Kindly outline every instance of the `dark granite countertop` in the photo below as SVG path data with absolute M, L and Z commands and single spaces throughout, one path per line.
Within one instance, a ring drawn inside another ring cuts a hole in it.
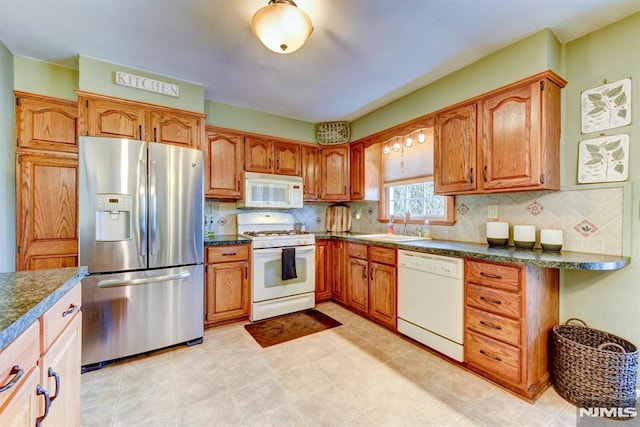
M 70 267 L 57 269 L 26 271 L 11 273 L 0 273 L 0 352 L 4 349 L 7 345 L 23 332 L 79 282 L 87 273 L 87 267 Z
M 250 240 L 246 238 L 239 235 L 234 234 L 232 235 L 217 235 L 212 238 L 205 238 L 204 243 L 205 247 L 208 246 L 226 245 L 235 244 L 249 244 Z
M 337 239 L 365 244 L 409 250 L 446 256 L 472 258 L 507 263 L 528 265 L 549 268 L 585 270 L 612 270 L 621 269 L 630 263 L 630 257 L 603 255 L 597 254 L 565 251 L 555 252 L 547 252 L 537 249 L 530 250 L 518 249 L 511 247 L 498 248 L 490 247 L 486 244 L 466 242 L 435 240 L 420 240 L 400 242 L 381 242 L 357 237 L 371 233 L 336 233 L 320 232 L 315 234 L 317 239 Z
M 366 244 L 447 256 L 471 258 L 507 263 L 528 265 L 549 268 L 584 270 L 612 270 L 621 269 L 630 263 L 630 257 L 602 255 L 597 254 L 565 251 L 557 252 L 546 252 L 538 249 L 528 250 L 518 249 L 514 247 L 496 248 L 480 243 L 437 240 L 420 240 L 400 242 L 390 242 L 376 241 L 359 237 L 370 233 L 340 232 L 314 232 L 316 239 L 336 239 Z M 222 235 L 205 241 L 205 246 L 245 243 L 249 243 L 249 240 L 237 235 Z

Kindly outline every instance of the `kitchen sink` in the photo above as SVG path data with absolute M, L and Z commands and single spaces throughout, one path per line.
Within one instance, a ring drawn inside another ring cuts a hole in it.
M 412 241 L 427 240 L 431 240 L 431 237 L 424 237 L 407 235 L 393 234 L 370 234 L 366 235 L 362 235 L 354 236 L 360 239 L 370 240 L 395 243 L 402 242 Z

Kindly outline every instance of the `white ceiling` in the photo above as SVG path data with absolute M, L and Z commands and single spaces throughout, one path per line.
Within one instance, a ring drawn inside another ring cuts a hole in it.
M 640 0 L 296 0 L 297 5 L 307 12 L 315 26 L 312 36 L 299 51 L 286 55 L 276 54 L 266 49 L 252 34 L 250 24 L 252 14 L 269 0 L 0 0 L 0 39 L 13 54 L 74 67 L 79 54 L 204 85 L 206 99 L 312 122 L 352 120 L 536 31 L 550 27 L 563 43 L 640 10 Z

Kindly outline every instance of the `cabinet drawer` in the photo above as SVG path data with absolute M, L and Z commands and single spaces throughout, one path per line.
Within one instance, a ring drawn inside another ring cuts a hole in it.
M 520 383 L 521 369 L 520 350 L 516 347 L 467 331 L 465 334 L 465 361 L 471 365 L 479 368 L 493 375 L 514 383 Z
M 506 265 L 472 261 L 467 261 L 465 266 L 466 280 L 470 282 L 482 284 L 502 289 L 516 291 L 520 290 L 520 280 L 522 268 L 517 266 Z
M 369 260 L 372 262 L 376 262 L 396 266 L 396 250 L 391 248 L 386 248 L 375 246 L 369 246 Z
M 14 394 L 22 385 L 26 380 L 30 371 L 36 366 L 40 351 L 39 339 L 40 321 L 37 320 L 0 352 L 0 387 L 7 385 L 19 375 L 21 376 L 11 387 L 0 394 L 0 408 L 3 407 L 8 398 Z M 19 367 L 17 372 L 13 370 L 14 365 Z M 19 370 L 23 370 L 20 375 Z
M 42 315 L 43 322 L 42 326 L 43 330 L 43 352 L 45 352 L 53 342 L 60 334 L 63 330 L 73 319 L 75 314 L 79 311 L 82 302 L 80 285 L 77 285 L 71 290 L 46 312 Z
M 367 259 L 367 245 L 352 243 L 348 243 L 348 256 L 363 259 Z
M 520 322 L 508 318 L 470 307 L 466 307 L 465 314 L 466 327 L 475 331 L 510 344 L 517 346 L 520 344 Z
M 225 245 L 223 246 L 207 247 L 206 258 L 206 263 L 211 263 L 246 260 L 249 258 L 249 245 Z
M 521 310 L 520 295 L 491 288 L 484 286 L 467 283 L 466 294 L 466 302 L 467 306 L 471 306 L 497 314 L 506 316 L 517 319 L 520 318 Z

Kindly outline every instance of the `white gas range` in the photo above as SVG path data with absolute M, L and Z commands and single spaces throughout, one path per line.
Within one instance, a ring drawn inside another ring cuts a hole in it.
M 294 218 L 290 213 L 257 211 L 237 214 L 237 233 L 251 240 L 251 301 L 250 321 L 255 321 L 315 307 L 315 236 L 310 233 L 294 230 Z

